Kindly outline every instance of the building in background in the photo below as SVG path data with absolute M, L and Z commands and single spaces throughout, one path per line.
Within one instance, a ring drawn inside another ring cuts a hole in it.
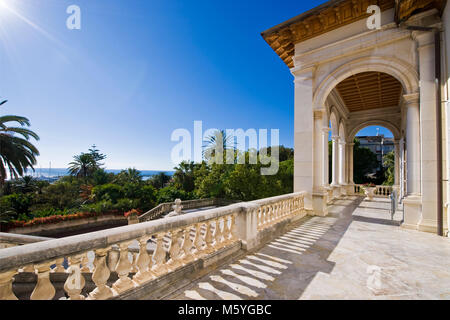
M 383 167 L 383 159 L 385 155 L 391 152 L 395 151 L 395 147 L 394 138 L 387 138 L 383 135 L 379 135 L 377 136 L 358 136 L 357 138 L 360 142 L 360 147 L 365 147 L 369 149 L 377 155 L 377 159 L 379 163 L 379 167 L 377 169 L 378 172 L 381 172 Z

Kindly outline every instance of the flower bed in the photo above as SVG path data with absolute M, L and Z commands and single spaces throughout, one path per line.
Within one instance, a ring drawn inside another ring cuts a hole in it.
M 133 215 L 138 216 L 140 216 L 143 212 L 139 210 L 135 209 L 134 209 L 132 210 L 131 210 L 125 213 L 124 216 L 127 218 Z
M 101 213 L 91 212 L 81 212 L 73 214 L 63 215 L 57 215 L 46 217 L 39 218 L 35 218 L 29 221 L 22 221 L 14 220 L 5 225 L 7 230 L 13 228 L 18 228 L 29 227 L 39 225 L 53 224 L 66 221 L 69 221 L 82 219 L 96 217 L 111 215 L 121 215 L 122 213 L 117 210 L 106 212 Z

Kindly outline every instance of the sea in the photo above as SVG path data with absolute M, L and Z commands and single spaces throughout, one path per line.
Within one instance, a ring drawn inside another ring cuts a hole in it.
M 70 175 L 67 168 L 35 168 L 35 171 L 28 169 L 25 175 L 33 176 L 35 178 L 41 180 L 51 181 L 55 181 L 64 176 Z M 140 170 L 143 180 L 147 180 L 153 176 L 163 172 L 172 177 L 175 171 L 168 171 L 146 170 Z M 121 169 L 105 169 L 106 172 L 111 173 L 117 174 L 121 172 Z

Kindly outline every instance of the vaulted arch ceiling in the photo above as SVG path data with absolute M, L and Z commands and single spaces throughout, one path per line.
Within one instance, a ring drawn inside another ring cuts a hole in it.
M 395 78 L 385 73 L 379 72 L 364 72 L 353 75 L 339 83 L 336 88 L 350 113 L 353 112 L 376 109 L 394 107 L 399 105 L 403 90 L 400 82 Z

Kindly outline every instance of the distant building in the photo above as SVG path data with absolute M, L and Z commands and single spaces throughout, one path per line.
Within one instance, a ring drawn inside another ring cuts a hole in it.
M 394 138 L 387 138 L 383 135 L 379 135 L 377 136 L 362 136 L 356 137 L 360 142 L 360 146 L 369 148 L 371 151 L 377 155 L 377 159 L 379 163 L 379 167 L 376 171 L 381 171 L 383 164 L 383 156 L 395 150 Z

